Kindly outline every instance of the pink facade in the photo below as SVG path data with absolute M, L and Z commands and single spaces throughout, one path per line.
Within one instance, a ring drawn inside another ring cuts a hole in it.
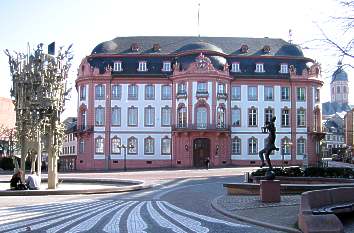
M 258 151 L 263 148 L 266 136 L 260 132 L 265 120 L 266 109 L 271 109 L 271 114 L 277 115 L 277 138 L 276 145 L 282 149 L 271 157 L 274 165 L 301 165 L 305 156 L 311 166 L 317 163 L 319 142 L 322 136 L 320 122 L 321 111 L 319 101 L 315 96 L 322 85 L 319 66 L 315 63 L 299 72 L 292 63 L 313 60 L 288 56 L 252 56 L 244 57 L 221 52 L 212 46 L 202 49 L 192 49 L 165 54 L 105 53 L 94 52 L 83 60 L 80 66 L 76 86 L 79 93 L 78 118 L 78 154 L 76 166 L 78 170 L 171 167 L 202 167 L 208 158 L 213 168 L 227 165 L 254 166 L 259 165 Z M 276 67 L 289 63 L 289 70 L 282 74 L 266 72 L 276 62 Z M 158 58 L 161 64 L 170 61 L 171 70 L 159 69 L 161 74 L 151 72 L 156 68 Z M 265 66 L 265 71 L 257 71 L 253 75 L 243 67 L 255 67 L 257 63 Z M 212 59 L 217 56 L 227 58 L 221 67 Z M 232 64 L 234 59 L 240 64 L 240 71 L 235 71 L 227 64 Z M 140 60 L 147 63 L 147 69 L 141 68 Z M 239 116 L 232 111 L 239 108 Z M 102 91 L 104 97 L 97 98 Z M 170 115 L 164 115 L 166 108 Z M 132 143 L 133 147 L 124 149 Z M 286 144 L 282 144 L 284 140 L 289 140 Z M 249 93 L 256 92 L 254 97 Z M 137 66 L 132 70 L 133 63 Z M 114 110 L 120 111 L 115 115 Z M 130 59 L 137 59 L 135 63 Z M 135 51 L 136 47 L 130 49 Z

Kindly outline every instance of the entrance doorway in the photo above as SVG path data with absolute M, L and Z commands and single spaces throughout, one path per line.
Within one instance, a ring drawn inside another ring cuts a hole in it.
M 193 166 L 196 167 L 205 167 L 205 162 L 208 157 L 210 157 L 210 140 L 207 138 L 198 138 L 193 141 Z

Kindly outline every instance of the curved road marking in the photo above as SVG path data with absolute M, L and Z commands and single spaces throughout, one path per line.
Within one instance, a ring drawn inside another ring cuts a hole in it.
M 127 221 L 127 225 L 128 233 L 146 233 L 145 229 L 147 228 L 147 224 L 145 222 L 142 218 L 140 214 L 141 208 L 145 203 L 145 201 L 144 201 L 140 203 L 131 211 L 131 212 L 128 217 Z
M 104 232 L 111 233 L 119 233 L 120 231 L 119 232 L 120 227 L 119 226 L 121 218 L 124 213 L 128 208 L 137 203 L 137 201 L 130 201 L 126 203 L 124 207 L 119 210 L 112 218 L 108 224 L 107 223 L 103 229 Z

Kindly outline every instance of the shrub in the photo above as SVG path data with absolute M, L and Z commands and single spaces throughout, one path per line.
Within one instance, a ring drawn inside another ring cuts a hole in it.
M 304 175 L 308 177 L 323 177 L 342 178 L 353 178 L 354 176 L 354 171 L 350 168 L 346 168 L 328 167 L 324 168 L 320 167 L 309 167 L 304 171 Z

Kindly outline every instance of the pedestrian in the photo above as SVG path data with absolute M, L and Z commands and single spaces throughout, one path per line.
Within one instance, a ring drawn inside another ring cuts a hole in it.
M 33 172 L 28 176 L 26 183 L 26 184 L 28 188 L 28 189 L 33 190 L 38 190 L 40 189 L 40 185 L 41 181 L 39 177 L 35 171 L 31 171 Z
M 23 190 L 27 189 L 26 185 L 23 183 L 22 178 L 23 172 L 20 168 L 12 177 L 10 181 L 10 189 L 13 190 Z
M 208 170 L 210 166 L 210 159 L 208 156 L 205 161 L 206 169 Z

